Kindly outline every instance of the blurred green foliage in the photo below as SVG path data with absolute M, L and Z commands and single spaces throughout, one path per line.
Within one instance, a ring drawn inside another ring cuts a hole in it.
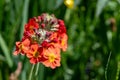
M 20 55 L 16 57 L 12 54 L 15 48 L 15 42 L 21 40 L 21 39 L 23 32 L 24 24 L 27 23 L 28 19 L 32 17 L 40 15 L 42 13 L 46 13 L 53 14 L 58 18 L 63 19 L 65 22 L 69 39 L 68 40 L 68 48 L 67 52 L 62 52 L 61 60 L 61 67 L 57 68 L 54 70 L 47 68 L 40 64 L 38 78 L 34 77 L 37 80 L 105 80 L 105 72 L 106 70 L 106 74 L 107 80 L 119 80 L 120 64 L 120 1 L 118 0 L 74 0 L 74 8 L 72 9 L 67 8 L 64 4 L 64 0 L 0 0 L 0 80 L 9 80 L 9 78 L 10 74 L 16 70 L 18 62 L 21 61 L 23 64 L 22 71 L 19 77 L 19 80 L 27 80 L 31 66 L 28 59 L 25 58 L 27 57 L 20 56 Z M 111 54 L 109 62 L 108 64 L 108 58 L 110 54 L 111 51 Z M 107 69 L 106 67 L 107 63 L 108 65 Z

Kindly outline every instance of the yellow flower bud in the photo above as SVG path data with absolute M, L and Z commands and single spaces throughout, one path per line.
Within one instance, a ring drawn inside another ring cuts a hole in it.
M 74 0 L 64 0 L 64 4 L 69 8 L 73 8 L 74 6 Z

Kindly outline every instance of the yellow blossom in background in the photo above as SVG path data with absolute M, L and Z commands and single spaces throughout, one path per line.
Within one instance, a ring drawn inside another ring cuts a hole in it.
M 74 0 L 64 0 L 64 4 L 69 8 L 73 8 L 74 6 Z

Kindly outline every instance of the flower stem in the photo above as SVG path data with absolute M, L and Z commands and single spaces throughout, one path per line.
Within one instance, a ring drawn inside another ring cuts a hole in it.
M 38 63 L 36 68 L 35 75 L 36 77 L 38 74 L 38 72 L 40 63 Z
M 31 80 L 32 79 L 32 75 L 35 65 L 32 65 L 32 68 L 30 73 L 29 78 L 28 80 Z

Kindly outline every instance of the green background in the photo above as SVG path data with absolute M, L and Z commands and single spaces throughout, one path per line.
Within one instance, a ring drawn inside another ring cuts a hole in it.
M 24 56 L 18 55 L 20 56 L 15 56 L 12 54 L 15 49 L 15 42 L 21 40 L 23 33 L 24 25 L 29 19 L 30 18 L 41 15 L 42 13 L 46 13 L 53 14 L 58 18 L 64 20 L 67 30 L 68 38 L 68 48 L 66 52 L 62 52 L 61 55 L 62 55 L 61 60 L 61 65 L 60 67 L 53 70 L 54 69 L 47 68 L 45 67 L 41 64 L 39 68 L 39 73 L 37 77 L 33 76 L 34 80 L 120 80 L 119 78 L 120 66 L 120 0 L 74 0 L 74 8 L 72 9 L 67 8 L 65 5 L 63 0 L 0 0 L 0 80 L 9 80 L 9 78 L 10 74 L 16 70 L 18 61 L 21 61 L 23 65 L 21 74 L 20 75 L 18 79 L 19 80 L 28 80 L 28 76 L 31 68 L 31 64 L 30 64 L 28 59 Z

